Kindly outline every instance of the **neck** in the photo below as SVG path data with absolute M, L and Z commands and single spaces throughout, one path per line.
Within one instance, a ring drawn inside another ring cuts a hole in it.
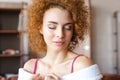
M 59 64 L 63 62 L 66 58 L 66 57 L 68 54 L 68 50 L 60 51 L 53 51 L 49 50 L 48 52 L 47 50 L 47 53 L 44 59 L 48 62 L 46 63 L 49 63 L 51 65 Z

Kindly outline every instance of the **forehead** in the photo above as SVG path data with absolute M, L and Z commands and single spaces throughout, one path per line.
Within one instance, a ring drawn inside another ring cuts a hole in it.
M 48 9 L 45 13 L 43 18 L 43 22 L 47 20 L 47 21 L 51 20 L 60 21 L 65 21 L 66 22 L 67 21 L 72 22 L 72 19 L 70 14 L 67 10 L 58 8 L 52 8 Z

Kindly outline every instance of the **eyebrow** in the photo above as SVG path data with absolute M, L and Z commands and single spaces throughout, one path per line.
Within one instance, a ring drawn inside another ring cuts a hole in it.
M 57 22 L 52 21 L 48 21 L 49 23 L 58 24 Z M 70 22 L 70 23 L 63 24 L 66 25 L 72 24 L 72 25 L 74 24 Z
M 58 24 L 57 22 L 52 21 L 48 21 L 49 23 Z

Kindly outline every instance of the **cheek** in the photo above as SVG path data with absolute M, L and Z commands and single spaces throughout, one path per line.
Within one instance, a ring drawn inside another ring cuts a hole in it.
M 72 37 L 73 34 L 71 33 L 67 34 L 66 35 L 66 39 L 67 41 L 71 41 Z
M 54 36 L 51 34 L 46 32 L 44 36 L 45 36 L 46 39 L 50 39 Z
M 44 30 L 46 31 L 43 31 L 43 36 L 45 41 L 48 41 L 52 39 L 53 35 L 53 34 L 48 31 L 48 30 Z
M 43 35 L 44 40 L 46 44 L 49 44 L 52 39 L 51 36 L 46 33 Z

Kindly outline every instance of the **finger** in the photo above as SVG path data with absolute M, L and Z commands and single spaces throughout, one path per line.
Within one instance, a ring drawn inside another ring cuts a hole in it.
M 30 79 L 33 80 L 43 80 L 43 78 L 39 75 L 41 74 L 36 74 Z
M 2 76 L 1 80 L 5 80 L 4 76 L 3 78 Z
M 56 80 L 60 80 L 60 77 L 53 73 L 51 73 L 46 76 Z
M 0 80 L 5 80 L 5 78 L 1 76 L 0 75 Z

